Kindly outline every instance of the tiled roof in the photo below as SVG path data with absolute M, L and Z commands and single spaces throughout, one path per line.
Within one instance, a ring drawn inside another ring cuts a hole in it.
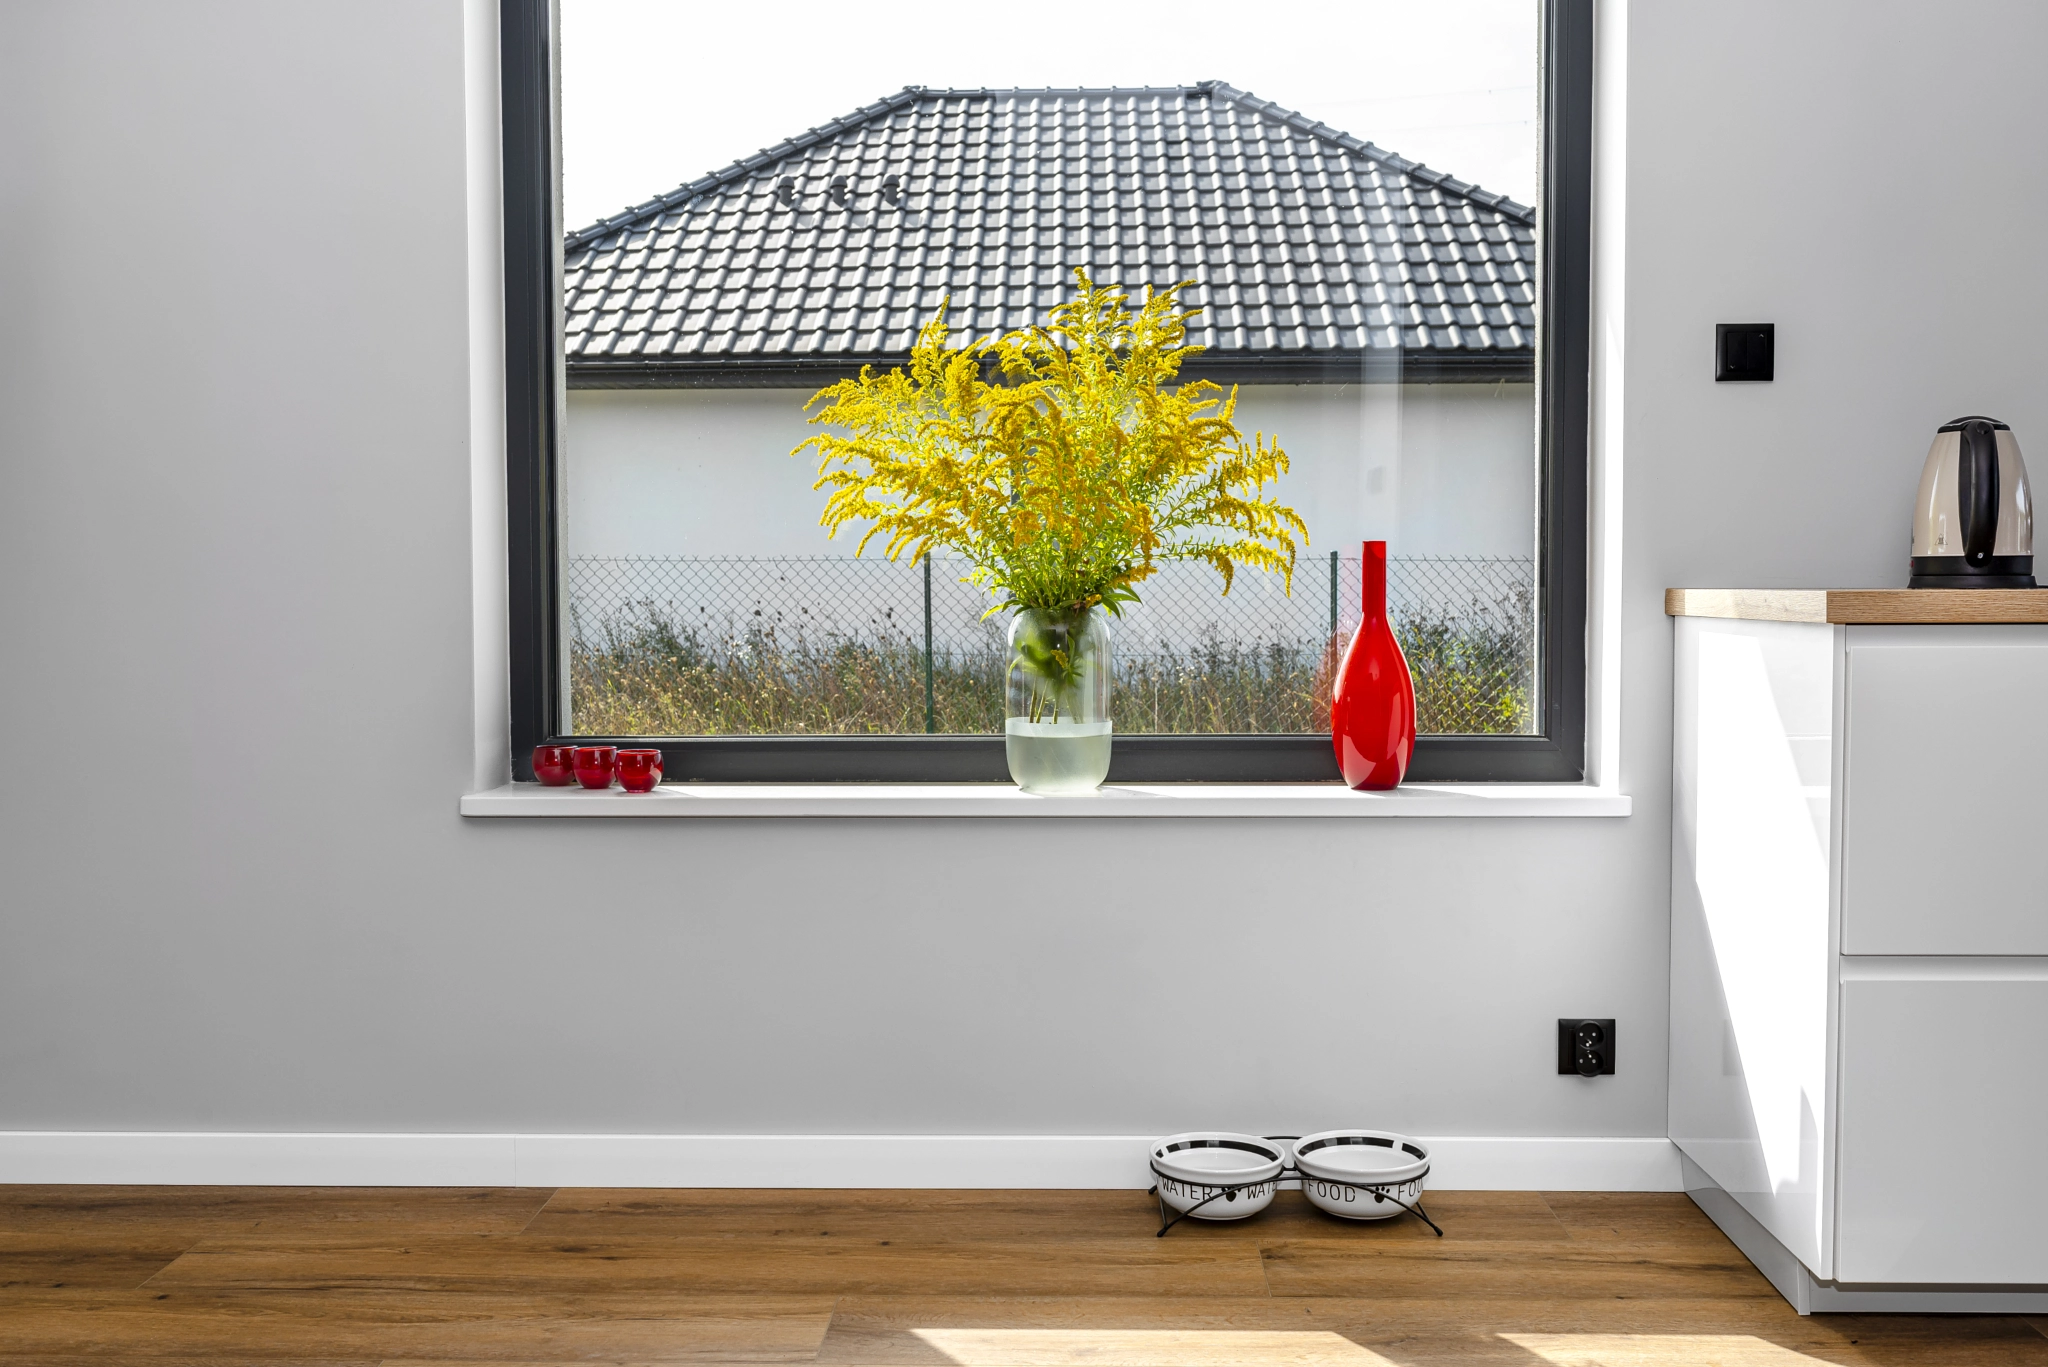
M 1401 355 L 1405 374 L 1528 376 L 1534 343 L 1534 211 L 1217 82 L 1182 89 L 940 90 L 913 87 L 574 234 L 566 240 L 567 361 L 574 384 L 771 383 L 900 356 L 945 297 L 959 334 L 979 336 L 1037 321 L 1071 290 L 1074 266 L 1132 293 L 1190 278 L 1191 339 L 1209 348 L 1202 368 L 1293 379 L 1356 377 L 1362 357 Z

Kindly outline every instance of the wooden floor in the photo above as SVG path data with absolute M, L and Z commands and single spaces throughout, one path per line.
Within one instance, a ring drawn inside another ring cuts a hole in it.
M 1438 1241 L 1415 1220 L 1356 1226 L 1317 1214 L 1292 1192 L 1245 1224 L 1183 1225 L 1159 1240 L 1151 1201 L 1139 1192 L 858 1192 L 0 1187 L 0 1363 L 797 1362 L 876 1367 L 1367 1367 L 1383 1364 L 1488 1364 L 1494 1367 L 1789 1367 L 1803 1363 L 2048 1365 L 2048 1322 L 2012 1317 L 1816 1316 L 1802 1321 L 1683 1195 L 1436 1193 L 1427 1202 L 1448 1236 Z

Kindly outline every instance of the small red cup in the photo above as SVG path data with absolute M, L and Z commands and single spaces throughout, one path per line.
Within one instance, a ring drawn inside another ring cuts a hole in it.
M 627 792 L 640 793 L 651 792 L 661 780 L 663 769 L 662 751 L 656 749 L 620 749 L 616 757 L 616 772 L 621 785 Z
M 537 780 L 544 786 L 569 786 L 576 781 L 574 747 L 558 745 L 542 745 L 534 748 L 532 759 L 533 771 Z
M 597 790 L 609 789 L 614 775 L 617 751 L 613 746 L 587 746 L 575 748 L 573 761 L 576 780 L 586 789 Z

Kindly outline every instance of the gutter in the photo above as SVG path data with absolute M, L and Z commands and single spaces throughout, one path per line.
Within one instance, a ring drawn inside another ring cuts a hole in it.
M 1465 351 L 1420 349 L 1404 351 L 1342 351 L 1194 357 L 1183 369 L 1184 378 L 1248 384 L 1534 383 L 1534 350 Z M 908 353 L 874 353 L 823 356 L 672 359 L 570 359 L 566 366 L 569 389 L 795 388 L 820 386 L 856 376 L 865 364 L 882 371 L 907 364 Z

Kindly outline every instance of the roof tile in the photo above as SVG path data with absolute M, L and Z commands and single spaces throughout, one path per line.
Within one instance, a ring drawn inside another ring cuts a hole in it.
M 1219 357 L 1390 349 L 1397 318 L 1404 348 L 1526 351 L 1535 336 L 1533 211 L 1217 82 L 1188 88 L 1076 90 L 907 90 L 568 237 L 565 261 L 568 361 L 643 355 L 702 358 L 848 356 L 905 352 L 940 298 L 950 296 L 952 320 L 975 335 L 1039 322 L 1075 267 L 1134 292 L 1191 278 L 1190 304 L 1202 304 L 1189 336 Z M 793 204 L 778 191 L 790 179 Z

